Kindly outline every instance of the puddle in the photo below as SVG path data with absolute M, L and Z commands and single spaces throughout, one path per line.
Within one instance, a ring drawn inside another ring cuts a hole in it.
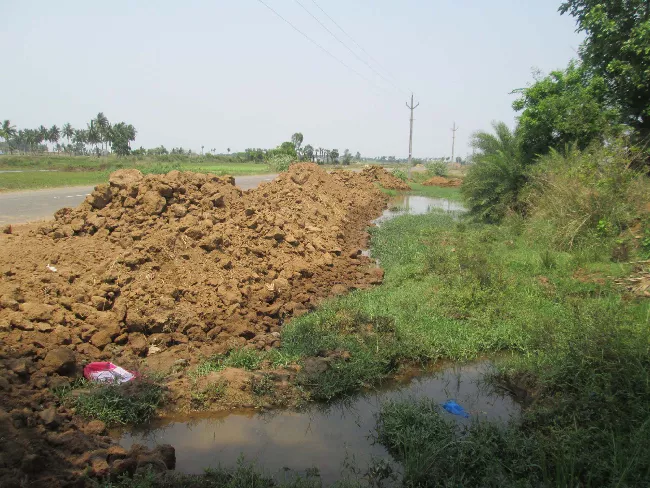
M 467 210 L 460 203 L 446 199 L 428 197 L 416 195 L 399 195 L 390 198 L 387 209 L 383 211 L 382 215 L 372 222 L 379 226 L 384 222 L 403 215 L 420 215 L 428 213 L 435 209 L 442 209 L 451 214 L 459 215 Z M 367 257 L 371 257 L 371 251 L 368 249 L 364 249 L 361 254 Z
M 416 195 L 402 195 L 393 197 L 389 200 L 388 207 L 381 216 L 373 221 L 375 224 L 379 225 L 383 222 L 402 215 L 419 215 L 428 213 L 435 209 L 442 209 L 448 212 L 460 213 L 466 210 L 461 203 L 446 199 L 428 197 Z
M 150 447 L 167 442 L 176 448 L 177 471 L 192 474 L 202 473 L 205 467 L 234 466 L 241 455 L 248 462 L 254 462 L 266 473 L 281 479 L 286 477 L 288 471 L 303 474 L 310 468 L 318 468 L 324 487 L 330 485 L 342 478 L 342 470 L 347 462 L 353 462 L 357 468 L 366 469 L 373 459 L 385 459 L 391 461 L 391 457 L 381 445 L 373 445 L 370 435 L 374 432 L 376 414 L 381 403 L 393 399 L 427 396 L 440 404 L 452 397 L 476 418 L 505 422 L 519 414 L 519 406 L 509 397 L 495 393 L 479 382 L 488 367 L 488 362 L 448 368 L 441 372 L 399 383 L 393 383 L 388 389 L 358 396 L 343 403 L 336 403 L 327 407 L 314 407 L 301 412 L 279 410 L 268 413 L 250 411 L 166 419 L 150 426 L 148 431 L 126 433 L 120 438 L 120 444 L 127 449 L 136 442 Z M 470 420 L 444 413 L 446 418 L 462 424 Z

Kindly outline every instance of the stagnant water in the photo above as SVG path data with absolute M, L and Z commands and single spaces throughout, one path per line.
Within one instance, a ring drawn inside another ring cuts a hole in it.
M 301 474 L 313 467 L 318 468 L 323 484 L 327 486 L 342 478 L 343 467 L 349 462 L 361 469 L 367 468 L 373 460 L 382 459 L 392 462 L 390 456 L 382 446 L 373 443 L 371 436 L 376 426 L 376 415 L 382 402 L 403 398 L 428 397 L 440 403 L 453 398 L 475 418 L 504 422 L 519 414 L 519 406 L 509 397 L 497 393 L 480 381 L 490 363 L 484 362 L 460 366 L 456 366 L 402 383 L 394 382 L 383 390 L 361 394 L 347 402 L 331 404 L 326 408 L 317 406 L 301 412 L 282 410 L 262 414 L 253 410 L 165 419 L 151 425 L 147 431 L 124 433 L 119 442 L 126 449 L 136 442 L 150 446 L 167 443 L 176 447 L 177 470 L 186 473 L 201 473 L 205 467 L 234 466 L 241 455 L 247 461 L 256 463 L 265 473 L 281 478 L 291 472 Z M 448 419 L 463 424 L 470 420 L 443 412 Z
M 428 197 L 416 195 L 400 195 L 391 198 L 387 208 L 380 217 L 373 221 L 379 226 L 383 222 L 402 215 L 419 215 L 428 213 L 434 209 L 441 209 L 451 213 L 460 213 L 466 210 L 459 202 L 446 199 Z
M 504 422 L 519 415 L 519 406 L 508 396 L 501 395 L 480 382 L 490 363 L 483 362 L 461 366 L 454 366 L 405 381 L 394 381 L 377 391 L 363 393 L 345 401 L 323 406 L 313 406 L 304 411 L 279 410 L 263 413 L 253 410 L 240 410 L 222 413 L 173 417 L 157 421 L 145 430 L 137 430 L 122 435 L 119 442 L 127 450 L 134 442 L 151 446 L 167 443 L 176 447 L 177 470 L 186 473 L 201 473 L 207 467 L 234 466 L 242 456 L 247 462 L 254 462 L 267 474 L 280 478 L 304 473 L 312 468 L 317 468 L 324 486 L 330 485 L 343 477 L 346 465 L 363 470 L 379 459 L 389 462 L 399 471 L 391 457 L 382 446 L 373 442 L 377 414 L 383 402 L 404 398 L 428 397 L 441 404 L 450 399 L 457 400 L 471 415 L 470 419 L 443 413 L 449 419 L 463 425 L 476 418 Z M 459 214 L 465 210 L 461 205 L 450 200 L 411 195 L 402 195 L 391 198 L 388 209 L 374 222 L 378 225 L 397 216 L 425 214 L 436 208 Z

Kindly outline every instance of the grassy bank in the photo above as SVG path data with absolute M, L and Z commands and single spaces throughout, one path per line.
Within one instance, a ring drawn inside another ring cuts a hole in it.
M 400 217 L 373 230 L 372 249 L 386 273 L 384 285 L 369 291 L 358 291 L 329 303 L 313 313 L 293 321 L 284 328 L 282 349 L 287 355 L 305 358 L 342 350 L 350 352 L 349 358 L 334 360 L 324 373 L 301 376 L 302 386 L 317 400 L 327 400 L 351 392 L 392 375 L 403 362 L 428 362 L 439 359 L 464 360 L 497 353 L 510 359 L 501 362 L 493 379 L 521 397 L 529 405 L 521 422 L 507 427 L 477 423 L 461 431 L 441 418 L 438 407 L 425 400 L 408 400 L 385 406 L 379 419 L 378 437 L 404 465 L 407 486 L 613 486 L 641 486 L 650 474 L 650 302 L 627 295 L 613 281 L 632 273 L 633 264 L 612 262 L 611 255 L 619 239 L 601 238 L 572 251 L 556 251 L 520 219 L 498 226 L 466 223 L 439 212 L 427 215 Z
M 247 175 L 262 174 L 271 172 L 267 165 L 261 164 L 239 162 L 232 158 L 207 157 L 179 158 L 161 156 L 153 158 L 119 158 L 112 156 L 98 158 L 83 156 L 40 156 L 6 155 L 0 157 L 0 171 L 19 171 L 21 172 L 0 173 L 0 191 L 6 191 L 70 186 L 93 185 L 108 181 L 109 174 L 117 169 L 135 168 L 145 173 L 165 173 L 173 170 L 203 172 L 221 175 Z

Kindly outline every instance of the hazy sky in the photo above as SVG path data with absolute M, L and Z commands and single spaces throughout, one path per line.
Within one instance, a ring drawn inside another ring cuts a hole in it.
M 365 80 L 328 56 L 267 9 L 259 0 L 112 1 L 66 0 L 0 0 L 2 57 L 0 83 L 0 119 L 8 118 L 20 128 L 69 123 L 78 128 L 102 110 L 112 122 L 125 121 L 138 128 L 136 147 L 175 146 L 237 151 L 250 147 L 273 147 L 300 130 L 311 145 L 359 151 L 364 155 L 408 155 L 408 110 L 405 105 L 408 96 L 384 81 L 334 39 L 294 0 L 263 0 L 362 76 Z M 488 129 L 493 119 L 514 123 L 511 91 L 530 82 L 533 67 L 546 71 L 564 67 L 575 55 L 581 39 L 571 18 L 558 14 L 559 0 L 316 0 L 318 4 L 394 77 L 400 90 L 413 91 L 421 106 L 415 111 L 414 157 L 450 155 L 452 121 L 458 124 L 457 154 L 467 155 L 469 134 L 476 129 Z M 298 0 L 353 49 L 357 47 L 325 17 L 311 0 Z

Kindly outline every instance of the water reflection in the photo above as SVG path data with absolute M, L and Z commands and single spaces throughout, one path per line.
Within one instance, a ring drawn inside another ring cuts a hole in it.
M 288 469 L 301 474 L 311 467 L 317 467 L 326 486 L 340 479 L 343 466 L 351 460 L 360 468 L 366 467 L 375 459 L 391 459 L 383 447 L 372 442 L 376 414 L 382 402 L 407 397 L 430 397 L 440 404 L 451 398 L 459 402 L 475 418 L 504 422 L 517 415 L 520 409 L 509 397 L 500 395 L 480 381 L 488 366 L 488 362 L 448 368 L 441 372 L 411 380 L 405 384 L 394 383 L 384 390 L 363 394 L 351 399 L 326 406 L 317 406 L 301 412 L 281 410 L 265 413 L 247 411 L 167 419 L 151 426 L 151 430 L 127 433 L 121 437 L 120 444 L 126 448 L 137 442 L 151 446 L 167 442 L 176 448 L 177 470 L 187 473 L 201 473 L 204 468 L 212 466 L 233 466 L 242 454 L 247 461 L 254 461 L 269 474 L 282 477 Z M 470 420 L 444 413 L 446 417 L 460 424 L 467 424 Z
M 379 218 L 373 222 L 378 225 L 386 221 L 401 215 L 419 215 L 428 213 L 435 209 L 441 209 L 451 213 L 459 214 L 465 211 L 465 208 L 458 202 L 446 199 L 428 197 L 416 195 L 399 195 L 401 196 L 392 197 L 389 201 L 388 207 Z

